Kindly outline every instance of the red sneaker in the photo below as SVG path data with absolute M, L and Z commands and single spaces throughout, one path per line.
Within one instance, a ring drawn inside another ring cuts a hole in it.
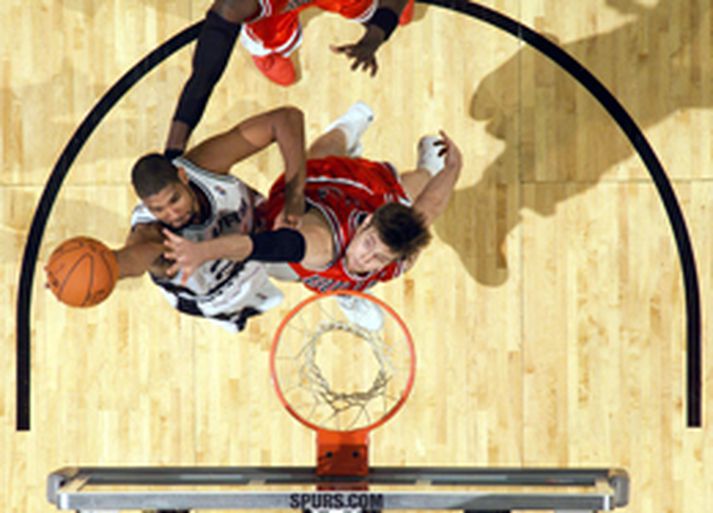
M 411 22 L 413 17 L 414 7 L 415 0 L 409 0 L 407 4 L 401 14 L 399 22 L 399 25 L 405 25 Z
M 256 66 L 267 78 L 276 83 L 283 86 L 289 86 L 296 82 L 296 73 L 295 68 L 290 58 L 282 56 L 278 54 L 270 54 L 266 56 L 259 56 L 251 55 Z

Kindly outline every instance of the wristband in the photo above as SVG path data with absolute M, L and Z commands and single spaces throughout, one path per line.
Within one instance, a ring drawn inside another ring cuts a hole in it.
M 299 262 L 304 258 L 306 250 L 306 242 L 303 235 L 298 231 L 286 228 L 282 228 L 278 230 L 249 235 L 253 245 L 252 251 L 248 259 L 266 262 Z
M 164 152 L 164 156 L 172 162 L 174 159 L 182 155 L 183 154 L 183 150 L 172 148 L 167 148 Z
M 376 26 L 380 28 L 385 32 L 384 41 L 388 40 L 398 24 L 399 18 L 397 14 L 392 10 L 388 8 L 380 7 L 375 12 L 373 16 L 369 20 L 366 24 Z

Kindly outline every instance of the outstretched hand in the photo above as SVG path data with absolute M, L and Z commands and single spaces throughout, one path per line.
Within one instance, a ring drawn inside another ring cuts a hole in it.
M 361 68 L 361 70 L 369 72 L 373 78 L 378 70 L 378 64 L 374 54 L 378 46 L 373 48 L 368 46 L 357 43 L 356 44 L 352 44 L 337 46 L 330 46 L 331 50 L 336 53 L 341 53 L 345 55 L 350 59 L 354 59 L 350 70 L 355 71 Z
M 383 32 L 379 29 L 374 29 L 370 27 L 360 41 L 354 44 L 349 44 L 337 46 L 332 45 L 330 48 L 333 52 L 346 55 L 349 60 L 354 59 L 350 70 L 355 71 L 359 69 L 369 72 L 373 78 L 378 70 L 378 65 L 375 54 L 380 45 L 384 42 L 384 37 Z
M 439 152 L 439 156 L 445 154 L 445 158 L 444 167 L 448 169 L 453 169 L 460 170 L 462 166 L 462 155 L 460 150 L 453 140 L 442 130 L 438 130 L 442 140 L 438 142 L 444 147 Z
M 181 283 L 185 285 L 190 277 L 208 258 L 205 254 L 200 243 L 196 243 L 188 240 L 175 234 L 168 229 L 164 229 L 163 233 L 165 237 L 164 244 L 166 250 L 163 255 L 167 259 L 173 261 L 172 265 L 168 269 L 166 274 L 170 277 L 174 277 L 177 273 L 182 272 Z

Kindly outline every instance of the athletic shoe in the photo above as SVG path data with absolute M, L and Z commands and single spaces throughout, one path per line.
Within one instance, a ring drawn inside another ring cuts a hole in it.
M 382 309 L 375 303 L 363 298 L 351 295 L 337 295 L 336 299 L 342 311 L 350 322 L 357 325 L 362 328 L 371 331 L 378 331 L 383 327 L 384 321 L 384 315 Z
M 443 145 L 438 144 L 441 140 L 438 136 L 426 135 L 419 140 L 418 147 L 418 154 L 417 169 L 425 169 L 433 176 L 439 173 L 445 166 L 445 154 L 438 155 L 444 149 Z
M 334 129 L 339 129 L 346 135 L 347 155 L 351 157 L 357 157 L 361 155 L 363 151 L 363 147 L 359 139 L 373 121 L 374 117 L 374 112 L 368 105 L 360 101 L 358 101 L 350 107 L 347 112 L 333 122 L 325 129 L 324 133 L 327 133 Z
M 412 21 L 413 17 L 414 8 L 415 0 L 409 0 L 407 4 L 404 8 L 401 14 L 399 21 L 399 25 L 407 25 Z
M 278 85 L 287 86 L 292 85 L 296 80 L 296 73 L 294 65 L 290 58 L 282 56 L 278 54 L 270 54 L 265 56 L 258 56 L 252 55 L 252 58 L 257 68 L 269 79 Z

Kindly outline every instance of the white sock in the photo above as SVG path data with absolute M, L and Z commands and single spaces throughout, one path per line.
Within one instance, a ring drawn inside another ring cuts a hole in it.
M 444 168 L 445 162 L 445 155 L 438 155 L 443 149 L 443 145 L 437 145 L 436 143 L 442 140 L 437 136 L 431 135 L 427 135 L 420 138 L 418 145 L 418 154 L 417 169 L 426 169 L 433 177 L 437 174 Z
M 346 141 L 347 153 L 351 156 L 357 156 L 361 154 L 362 147 L 359 139 L 369 126 L 373 120 L 374 114 L 371 108 L 363 102 L 358 101 L 349 108 L 347 112 L 338 118 L 325 129 L 325 133 L 335 129 L 339 129 L 344 133 Z

